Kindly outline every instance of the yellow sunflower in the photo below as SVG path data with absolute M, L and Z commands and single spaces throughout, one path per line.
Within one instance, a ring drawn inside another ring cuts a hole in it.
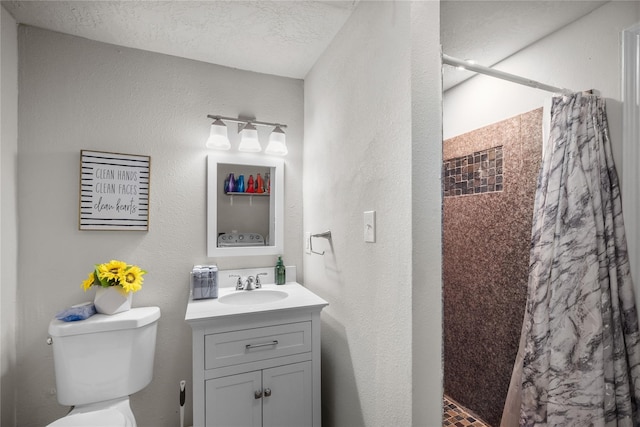
M 118 281 L 122 275 L 127 268 L 127 264 L 124 262 L 116 260 L 112 260 L 107 263 L 101 264 L 97 267 L 98 275 L 99 280 Z
M 131 266 L 131 267 L 123 271 L 120 276 L 120 283 L 123 288 L 126 292 L 136 292 L 142 288 L 142 284 L 144 280 L 143 276 L 147 271 L 142 270 L 137 266 Z
M 95 280 L 95 275 L 93 270 L 88 276 L 86 280 L 82 282 L 82 288 L 83 288 L 85 292 L 93 285 Z

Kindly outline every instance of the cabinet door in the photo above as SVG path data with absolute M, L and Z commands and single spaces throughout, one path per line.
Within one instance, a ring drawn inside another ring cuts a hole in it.
M 205 427 L 262 427 L 262 385 L 261 371 L 252 372 L 207 380 L 205 388 Z M 257 397 L 255 392 L 259 393 Z
M 312 361 L 298 363 L 263 370 L 263 427 L 312 427 Z

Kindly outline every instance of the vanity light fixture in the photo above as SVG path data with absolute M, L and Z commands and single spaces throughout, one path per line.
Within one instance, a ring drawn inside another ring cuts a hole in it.
M 286 145 L 286 137 L 283 128 L 288 127 L 283 124 L 263 122 L 248 119 L 232 118 L 214 115 L 208 115 L 207 117 L 214 120 L 211 126 L 209 137 L 205 145 L 209 148 L 224 150 L 229 150 L 231 146 L 228 136 L 226 122 L 238 123 L 240 139 L 240 143 L 238 147 L 238 151 L 256 153 L 262 151 L 262 147 L 259 141 L 258 134 L 256 126 L 261 126 L 272 127 L 273 129 L 269 137 L 269 142 L 265 151 L 266 154 L 284 156 L 288 153 Z
M 219 118 L 216 118 L 214 122 L 211 125 L 209 138 L 208 138 L 206 143 L 206 147 L 215 149 L 224 150 L 229 150 L 231 146 L 228 138 L 227 127 L 225 123 Z
M 265 151 L 266 154 L 285 156 L 288 152 L 286 145 L 286 136 L 280 125 L 276 125 L 269 137 L 269 142 Z
M 262 148 L 258 139 L 258 135 L 256 127 L 251 123 L 246 123 L 239 132 L 241 140 L 237 150 L 244 152 L 260 152 Z

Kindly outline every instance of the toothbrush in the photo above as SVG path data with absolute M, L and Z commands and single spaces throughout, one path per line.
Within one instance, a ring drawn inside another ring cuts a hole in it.
M 184 427 L 184 411 L 185 397 L 186 391 L 185 393 L 186 381 L 181 379 L 180 384 L 180 427 Z

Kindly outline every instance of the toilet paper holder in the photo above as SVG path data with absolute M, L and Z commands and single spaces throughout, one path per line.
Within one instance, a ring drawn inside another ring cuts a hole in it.
M 330 232 L 329 230 L 324 232 L 311 235 L 309 241 L 309 249 L 311 253 L 320 255 L 324 255 L 326 251 L 318 252 L 313 250 L 313 248 L 312 243 L 314 238 L 324 238 L 328 240 L 330 245 L 332 245 L 332 239 L 331 230 Z

